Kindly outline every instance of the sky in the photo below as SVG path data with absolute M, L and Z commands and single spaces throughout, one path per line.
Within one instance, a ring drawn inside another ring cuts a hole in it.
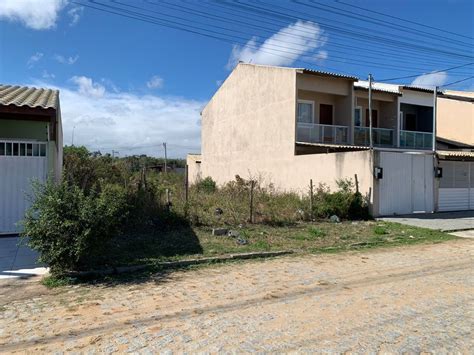
M 59 90 L 65 144 L 84 145 L 90 149 L 122 156 L 136 154 L 163 156 L 163 142 L 167 142 L 169 157 L 185 157 L 186 153 L 200 151 L 200 112 L 238 61 L 261 64 L 308 68 L 355 75 L 365 80 L 370 72 L 376 80 L 399 78 L 388 82 L 422 86 L 443 85 L 474 76 L 474 42 L 474 3 L 470 0 L 400 0 L 396 1 L 352 0 L 267 0 L 234 2 L 215 0 L 200 1 L 194 0 L 1 0 L 0 5 L 0 83 L 54 88 Z M 458 90 L 474 90 L 474 83 L 472 79 L 445 87 Z

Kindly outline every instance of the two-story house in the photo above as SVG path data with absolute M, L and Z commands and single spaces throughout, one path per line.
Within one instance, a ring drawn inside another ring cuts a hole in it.
M 436 159 L 434 134 L 435 110 L 435 96 L 433 90 L 408 86 L 374 83 L 372 87 L 372 148 L 370 137 L 368 83 L 351 76 L 299 68 L 287 68 L 239 63 L 202 111 L 202 154 L 187 156 L 191 181 L 209 175 L 220 184 L 234 179 L 237 174 L 243 177 L 259 177 L 283 190 L 292 190 L 306 193 L 311 178 L 314 183 L 324 183 L 334 190 L 337 186 L 335 180 L 347 178 L 357 179 L 360 192 L 369 199 L 373 216 L 435 211 L 437 207 L 435 176 Z

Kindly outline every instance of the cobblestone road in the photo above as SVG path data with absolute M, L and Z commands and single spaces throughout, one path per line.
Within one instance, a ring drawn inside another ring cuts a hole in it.
M 199 270 L 173 273 L 162 278 L 133 285 L 73 287 L 49 292 L 36 285 L 23 292 L 21 287 L 9 287 L 0 283 L 0 352 L 47 352 L 56 351 L 89 353 L 136 352 L 141 353 L 170 352 L 289 352 L 293 351 L 322 352 L 368 351 L 407 352 L 471 352 L 473 348 L 474 276 L 474 240 L 467 239 L 432 245 L 414 246 L 359 253 L 284 258 L 204 268 Z

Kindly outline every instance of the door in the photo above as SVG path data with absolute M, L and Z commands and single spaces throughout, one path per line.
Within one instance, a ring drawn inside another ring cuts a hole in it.
M 325 125 L 332 125 L 333 123 L 333 107 L 332 105 L 324 104 L 320 104 L 320 112 L 319 123 Z
M 388 152 L 380 152 L 380 165 L 383 169 L 383 178 L 378 180 L 379 202 L 379 215 L 409 214 L 420 212 L 432 212 L 434 209 L 434 185 L 433 158 L 431 155 Z
M 29 207 L 31 203 L 30 199 L 32 190 L 31 183 L 34 180 L 44 183 L 47 177 L 47 168 L 46 143 L 18 142 L 10 142 L 0 141 L 0 234 L 21 232 L 21 228 L 17 223 L 23 219 L 25 211 Z
M 439 181 L 438 198 L 438 211 L 457 211 L 474 209 L 474 162 L 452 161 L 448 161 L 440 160 L 439 165 L 443 170 L 442 176 Z
M 372 110 L 372 126 L 374 127 L 378 127 L 378 111 L 373 109 Z M 370 127 L 369 111 L 370 110 L 366 109 L 366 127 Z

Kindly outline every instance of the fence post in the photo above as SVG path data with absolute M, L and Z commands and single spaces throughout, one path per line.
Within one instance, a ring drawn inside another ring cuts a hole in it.
M 188 215 L 188 208 L 189 190 L 189 179 L 188 170 L 188 166 L 186 163 L 185 170 L 185 212 L 184 210 L 186 219 Z
M 354 176 L 355 177 L 355 181 L 356 193 L 359 193 L 359 186 L 358 177 L 356 173 Z
M 170 191 L 168 187 L 166 190 L 166 207 L 168 212 L 170 212 L 171 208 Z
M 250 212 L 249 221 L 252 225 L 253 221 L 253 205 L 254 191 L 255 181 L 253 180 L 251 180 L 250 195 Z
M 314 180 L 310 179 L 310 219 L 312 222 L 314 218 L 313 211 L 313 181 Z

